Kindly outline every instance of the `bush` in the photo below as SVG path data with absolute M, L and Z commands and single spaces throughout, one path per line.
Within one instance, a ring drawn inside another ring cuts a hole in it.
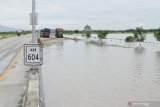
M 154 33 L 154 37 L 155 37 L 157 41 L 160 41 L 160 27 L 157 32 Z
M 73 31 L 77 34 L 79 33 L 79 30 L 77 30 Z
M 86 37 L 89 38 L 91 37 L 91 32 L 86 32 Z
M 129 36 L 125 38 L 125 41 L 128 42 L 134 42 L 135 38 L 133 36 Z
M 109 33 L 108 31 L 99 31 L 98 34 L 98 38 L 101 39 L 105 39 L 106 37 Z

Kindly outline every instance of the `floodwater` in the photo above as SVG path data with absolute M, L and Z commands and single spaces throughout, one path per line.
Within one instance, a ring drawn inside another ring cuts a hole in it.
M 160 51 L 160 44 L 156 42 L 152 35 L 147 35 L 147 40 L 143 43 L 141 48 L 138 43 L 131 43 L 131 44 L 123 42 L 123 40 L 109 39 L 105 40 L 106 45 L 101 45 L 93 43 L 86 42 L 85 40 L 81 41 L 67 40 L 62 43 L 57 44 L 49 47 L 44 48 L 44 64 L 42 67 L 42 71 L 44 90 L 45 99 L 46 103 L 46 107 L 127 107 L 128 102 L 135 101 L 160 101 L 160 53 L 157 51 Z M 116 34 L 114 35 L 109 35 L 108 38 L 113 38 L 124 39 L 125 35 Z

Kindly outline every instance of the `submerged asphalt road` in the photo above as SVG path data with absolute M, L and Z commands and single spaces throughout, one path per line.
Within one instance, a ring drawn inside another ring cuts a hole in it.
M 0 40 L 0 74 L 1 78 L 0 83 L 0 107 L 17 107 L 21 106 L 26 88 L 27 80 L 27 75 L 28 67 L 24 66 L 23 59 L 23 49 L 22 51 L 23 46 L 25 43 L 29 43 L 31 40 L 31 35 L 27 35 L 23 36 L 23 35 L 20 37 L 14 37 L 6 39 Z M 11 64 L 13 59 L 14 59 L 15 63 L 13 64 Z M 12 65 L 9 69 L 5 69 L 10 65 Z M 5 71 L 6 73 L 7 74 L 3 75 Z M 15 59 L 15 56 L 19 56 L 17 57 Z

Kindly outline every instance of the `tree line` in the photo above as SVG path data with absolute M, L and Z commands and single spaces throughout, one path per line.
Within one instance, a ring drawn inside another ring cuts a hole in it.
M 146 34 L 149 33 L 153 33 L 155 38 L 156 38 L 157 41 L 160 41 L 160 28 L 158 29 L 143 29 L 143 27 L 136 27 L 135 29 L 121 30 L 115 30 L 117 31 L 111 30 L 98 30 L 84 31 L 86 30 L 81 31 L 77 30 L 64 30 L 64 33 L 67 34 L 82 34 L 82 36 L 86 36 L 86 38 L 90 38 L 91 37 L 91 33 L 96 33 L 99 39 L 105 39 L 108 34 L 111 33 L 132 33 L 133 35 L 134 36 L 129 36 L 125 38 L 125 41 L 128 42 L 139 42 L 139 43 L 141 47 L 141 42 L 145 42 L 144 41 L 146 38 Z
M 93 30 L 90 32 L 94 34 L 95 33 L 96 34 L 101 31 L 106 31 L 110 33 L 133 33 L 137 30 L 135 29 L 129 29 L 125 30 Z M 64 30 L 64 34 L 85 34 L 86 31 L 84 30 Z M 158 31 L 160 29 L 143 29 L 145 33 L 154 33 Z

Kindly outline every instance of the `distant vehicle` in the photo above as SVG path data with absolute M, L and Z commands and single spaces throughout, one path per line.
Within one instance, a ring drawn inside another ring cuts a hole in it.
M 61 28 L 56 28 L 55 31 L 55 36 L 58 38 L 63 38 L 63 29 Z
M 55 29 L 50 29 L 50 36 L 51 38 L 55 38 Z
M 45 38 L 49 38 L 50 36 L 50 29 L 46 28 L 44 28 L 43 33 L 43 37 Z
M 40 37 L 45 37 L 43 36 L 44 34 L 44 29 L 41 29 L 40 32 Z
M 17 36 L 20 37 L 20 36 L 22 32 L 23 31 L 16 31 Z

